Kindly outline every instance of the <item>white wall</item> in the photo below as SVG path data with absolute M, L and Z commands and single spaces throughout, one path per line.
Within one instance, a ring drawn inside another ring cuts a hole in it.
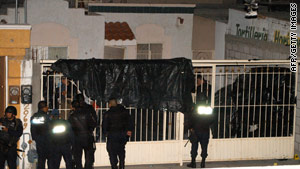
M 225 37 L 227 26 L 227 24 L 220 22 L 216 21 L 215 28 L 215 54 L 213 59 L 218 60 L 224 60 L 225 58 Z
M 192 57 L 192 49 L 191 51 L 192 43 L 193 14 L 153 14 L 149 13 L 145 14 L 127 13 L 101 13 L 105 18 L 105 22 L 127 22 L 132 30 L 138 43 L 163 43 L 163 58 L 166 59 L 178 57 L 185 57 L 191 59 Z M 177 17 L 180 17 L 184 19 L 183 25 L 179 26 L 177 24 Z M 128 58 L 132 58 L 130 55 Z
M 82 59 L 91 58 L 103 58 L 104 50 L 104 16 L 88 16 L 84 15 L 84 9 L 69 9 L 67 1 L 59 0 L 28 0 L 28 24 L 32 24 L 31 43 L 32 45 L 41 46 L 68 46 L 69 50 L 70 58 L 78 58 Z M 8 9 L 8 15 L 0 16 L 0 18 L 6 19 L 10 23 L 14 23 L 14 9 Z M 23 23 L 23 13 L 21 8 L 20 10 L 20 15 L 21 23 Z

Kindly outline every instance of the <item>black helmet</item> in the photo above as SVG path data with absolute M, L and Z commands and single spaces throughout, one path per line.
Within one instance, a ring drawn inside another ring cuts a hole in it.
M 9 106 L 5 109 L 5 113 L 9 113 L 7 112 L 11 113 L 15 115 L 17 115 L 17 109 L 13 106 Z
M 38 110 L 40 110 L 44 108 L 45 107 L 47 107 L 47 102 L 45 101 L 40 101 L 38 104 Z

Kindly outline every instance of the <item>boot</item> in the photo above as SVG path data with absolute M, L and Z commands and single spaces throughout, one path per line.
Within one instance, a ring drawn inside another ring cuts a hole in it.
M 118 167 L 116 166 L 111 166 L 111 169 L 118 169 Z
M 187 164 L 187 167 L 194 168 L 196 168 L 196 165 L 195 158 L 192 158 L 191 163 Z
M 120 161 L 119 164 L 119 169 L 125 169 L 125 165 L 124 161 Z
M 205 159 L 202 159 L 201 166 L 199 167 L 204 168 L 205 168 Z

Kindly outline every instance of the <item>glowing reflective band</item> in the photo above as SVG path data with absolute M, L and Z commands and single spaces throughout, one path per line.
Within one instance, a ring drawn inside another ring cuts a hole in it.
M 211 107 L 199 106 L 197 110 L 197 113 L 203 115 L 211 115 L 212 113 L 212 108 Z
M 57 125 L 59 126 L 55 126 L 52 130 L 52 131 L 54 134 L 61 133 L 65 132 L 66 129 L 65 126 L 61 125 Z
M 45 119 L 43 118 L 45 117 L 37 117 L 33 118 L 31 122 L 34 124 L 44 124 Z

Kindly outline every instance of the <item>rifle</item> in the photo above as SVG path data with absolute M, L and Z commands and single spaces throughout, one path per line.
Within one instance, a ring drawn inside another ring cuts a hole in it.
M 185 144 L 184 146 L 185 148 L 188 143 L 189 142 L 194 143 L 198 141 L 198 139 L 195 133 L 191 131 L 189 137 L 188 136 L 188 140 Z

